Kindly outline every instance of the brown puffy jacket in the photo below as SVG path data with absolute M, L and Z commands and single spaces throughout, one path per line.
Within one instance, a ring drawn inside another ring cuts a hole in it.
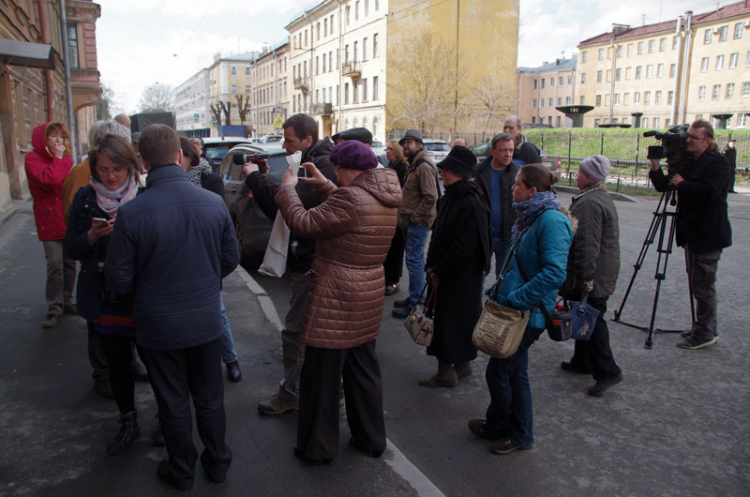
M 388 169 L 374 169 L 363 172 L 347 187 L 337 188 L 330 181 L 317 190 L 322 203 L 309 211 L 304 208 L 294 188 L 285 185 L 275 196 L 275 200 L 290 229 L 295 235 L 317 239 L 317 248 L 311 271 L 311 287 L 307 302 L 306 315 L 299 342 L 318 348 L 339 349 L 356 347 L 371 341 L 377 337 L 382 317 L 384 298 L 384 279 L 383 264 L 394 234 L 398 208 L 403 200 L 396 172 Z

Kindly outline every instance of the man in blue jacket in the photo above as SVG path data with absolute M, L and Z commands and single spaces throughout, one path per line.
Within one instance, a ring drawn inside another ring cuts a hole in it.
M 192 394 L 199 434 L 205 448 L 201 456 L 201 462 L 210 481 L 218 483 L 224 480 L 233 455 L 225 442 L 225 418 L 220 349 L 220 339 L 223 333 L 220 305 L 221 280 L 235 269 L 239 260 L 238 245 L 230 216 L 221 197 L 192 184 L 181 166 L 182 154 L 178 137 L 174 129 L 154 123 L 141 133 L 139 148 L 143 165 L 149 171 L 146 191 L 120 209 L 116 218 L 104 270 L 108 289 L 133 297 L 137 333 L 136 340 L 149 373 L 159 408 L 159 418 L 170 458 L 158 464 L 158 477 L 181 490 L 189 490 L 193 484 L 197 452 L 192 440 L 192 423 L 189 401 Z

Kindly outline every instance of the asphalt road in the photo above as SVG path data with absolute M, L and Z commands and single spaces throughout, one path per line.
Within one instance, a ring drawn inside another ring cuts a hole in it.
M 735 244 L 724 252 L 719 271 L 720 342 L 707 350 L 689 351 L 676 348 L 677 335 L 658 332 L 652 351 L 644 349 L 645 332 L 611 323 L 613 354 L 625 373 L 625 381 L 598 400 L 585 394 L 593 379 L 560 371 L 559 362 L 570 357 L 573 343 L 555 343 L 544 336 L 530 349 L 530 371 L 535 413 L 535 449 L 506 456 L 491 455 L 486 444 L 466 430 L 467 419 L 483 416 L 489 398 L 483 375 L 485 355 L 474 362 L 475 375 L 453 389 L 424 389 L 416 382 L 435 373 L 435 361 L 410 340 L 400 321 L 390 317 L 391 301 L 404 297 L 405 291 L 387 298 L 378 346 L 383 374 L 387 432 L 392 448 L 376 461 L 347 447 L 348 431 L 342 409 L 340 454 L 332 465 L 312 468 L 301 465 L 291 454 L 295 439 L 296 412 L 272 419 L 256 415 L 255 406 L 274 392 L 282 370 L 280 339 L 272 322 L 288 308 L 289 282 L 254 276 L 263 288 L 252 292 L 243 273 L 238 272 L 225 279 L 224 295 L 245 379 L 238 384 L 225 383 L 229 442 L 236 457 L 225 484 L 209 484 L 198 467 L 193 495 L 293 495 L 334 496 L 431 495 L 470 496 L 521 495 L 750 495 L 750 389 L 746 378 L 750 348 L 745 315 L 750 287 L 745 261 L 750 260 L 750 195 L 729 197 Z M 155 425 L 155 404 L 148 384 L 137 384 L 136 397 L 143 435 L 125 454 L 112 458 L 103 451 L 118 427 L 115 404 L 94 394 L 86 353 L 84 320 L 67 315 L 53 330 L 43 330 L 44 255 L 34 233 L 30 203 L 19 203 L 16 214 L 0 225 L 0 432 L 0 495 L 170 495 L 175 493 L 155 478 L 156 463 L 166 457 L 163 449 L 151 448 L 148 438 Z M 617 202 L 621 223 L 622 269 L 616 294 L 610 299 L 610 312 L 619 305 L 650 223 L 656 200 L 646 198 L 638 203 Z M 657 311 L 657 327 L 684 328 L 691 323 L 682 250 L 671 256 Z M 648 254 L 623 313 L 623 319 L 647 325 L 653 305 L 655 253 Z M 570 195 L 560 195 L 569 204 Z

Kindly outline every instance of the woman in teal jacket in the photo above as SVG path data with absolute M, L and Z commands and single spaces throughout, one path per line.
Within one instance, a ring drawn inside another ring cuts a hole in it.
M 531 392 L 528 377 L 528 348 L 539 338 L 545 327 L 544 316 L 537 306 L 540 301 L 550 313 L 554 310 L 557 290 L 565 281 L 568 252 L 573 238 L 573 230 L 569 216 L 558 200 L 553 185 L 557 178 L 542 164 L 529 164 L 520 170 L 512 187 L 517 218 L 512 230 L 511 244 L 506 252 L 506 267 L 501 276 L 496 298 L 498 303 L 511 308 L 532 312 L 521 343 L 515 354 L 505 359 L 490 358 L 485 375 L 492 399 L 486 413 L 486 419 L 469 420 L 469 430 L 481 437 L 492 441 L 491 450 L 498 455 L 533 448 L 533 418 Z

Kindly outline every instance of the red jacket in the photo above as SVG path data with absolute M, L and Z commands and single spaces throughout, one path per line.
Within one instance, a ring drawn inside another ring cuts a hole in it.
M 46 133 L 49 122 L 36 127 L 32 134 L 32 151 L 28 153 L 25 159 L 25 169 L 31 194 L 33 199 L 33 207 L 39 241 L 63 240 L 65 236 L 66 226 L 63 216 L 62 193 L 62 185 L 73 165 L 73 159 L 69 156 L 65 156 L 61 159 L 54 157 L 48 150 L 46 144 Z

